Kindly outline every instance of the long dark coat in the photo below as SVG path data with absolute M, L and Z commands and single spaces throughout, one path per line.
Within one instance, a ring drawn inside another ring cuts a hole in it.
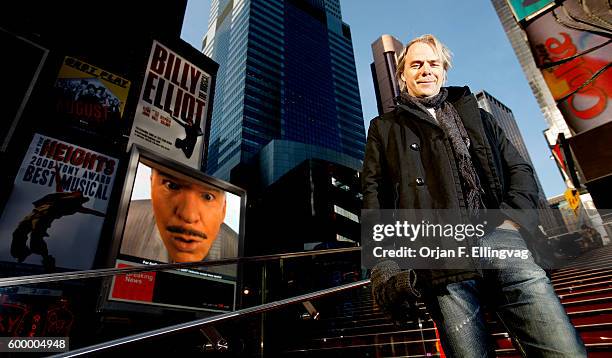
M 465 207 L 458 171 L 450 143 L 442 129 L 430 114 L 420 109 L 398 104 L 395 110 L 373 119 L 369 128 L 362 177 L 364 209 L 459 209 Z M 476 100 L 468 87 L 449 87 L 447 100 L 455 107 L 463 122 L 470 140 L 470 152 L 484 190 L 485 206 L 490 209 L 500 209 L 505 216 L 520 225 L 524 233 L 536 230 L 538 219 L 535 210 L 514 210 L 516 209 L 536 209 L 538 197 L 538 188 L 534 179 L 533 170 L 506 137 L 502 130 L 490 113 L 478 108 Z M 474 272 L 453 271 L 449 272 L 434 272 L 429 280 L 434 284 L 452 282 L 474 277 Z

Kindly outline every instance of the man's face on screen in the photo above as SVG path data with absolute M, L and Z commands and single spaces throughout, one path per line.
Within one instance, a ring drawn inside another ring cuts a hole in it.
M 216 238 L 225 217 L 226 209 L 226 200 L 224 192 L 213 187 L 201 184 L 196 184 L 186 180 L 152 169 L 151 180 L 151 198 L 157 227 L 170 257 L 173 262 L 186 262 L 201 261 L 207 256 L 211 246 Z

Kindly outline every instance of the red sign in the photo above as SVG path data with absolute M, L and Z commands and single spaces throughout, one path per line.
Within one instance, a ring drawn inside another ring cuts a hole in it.
M 116 276 L 111 295 L 112 298 L 148 302 L 152 302 L 156 272 L 143 272 L 138 273 Z M 133 266 L 120 263 L 117 266 L 118 268 L 133 267 Z
M 530 44 L 537 64 L 568 125 L 577 133 L 585 131 L 612 120 L 612 104 L 610 100 L 612 93 L 612 73 L 609 69 L 609 63 L 612 56 L 612 45 L 607 38 L 598 35 L 593 32 L 576 30 L 563 21 L 557 21 L 555 14 L 558 19 L 563 8 L 558 8 L 533 21 L 526 29 Z M 575 0 L 567 0 L 563 6 L 574 6 Z

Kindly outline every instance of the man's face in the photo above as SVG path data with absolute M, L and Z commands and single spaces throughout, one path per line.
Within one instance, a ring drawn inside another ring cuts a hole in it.
M 195 184 L 159 171 L 152 168 L 151 183 L 151 190 L 152 204 L 158 229 L 172 262 L 190 262 L 203 260 L 208 254 L 209 250 L 217 236 L 226 213 L 226 201 L 224 192 L 215 188 L 203 185 Z
M 409 47 L 406 56 L 403 77 L 409 94 L 414 97 L 430 97 L 438 94 L 445 78 L 445 72 L 443 68 L 442 62 L 432 47 L 426 43 L 416 42 Z

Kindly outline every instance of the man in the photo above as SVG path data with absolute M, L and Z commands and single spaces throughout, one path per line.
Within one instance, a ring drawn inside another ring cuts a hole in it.
M 207 185 L 193 183 L 153 169 L 151 177 L 151 199 L 158 230 L 170 257 L 175 262 L 184 262 L 201 261 L 207 256 L 213 242 L 216 239 L 226 214 L 226 205 L 225 192 Z
M 151 190 L 151 200 L 131 201 L 121 252 L 123 254 L 164 262 L 190 262 L 217 259 L 236 256 L 237 246 L 237 235 L 227 225 L 223 224 L 226 212 L 226 197 L 224 191 L 208 185 L 198 183 L 152 168 L 150 180 Z
M 450 51 L 432 35 L 425 35 L 408 42 L 398 61 L 397 76 L 402 92 L 395 110 L 372 120 L 369 128 L 363 172 L 364 208 L 369 209 L 454 209 L 471 218 L 477 218 L 489 209 L 498 210 L 503 214 L 478 244 L 494 248 L 527 249 L 519 231 L 528 232 L 536 228 L 537 216 L 532 209 L 536 209 L 537 189 L 532 170 L 507 139 L 490 114 L 478 108 L 476 100 L 467 87 L 442 88 L 450 63 Z M 528 260 L 497 260 L 494 267 L 484 268 L 476 264 L 469 269 L 419 271 L 415 280 L 413 270 L 399 272 L 398 264 L 387 261 L 377 264 L 372 271 L 372 287 L 375 298 L 381 307 L 395 316 L 413 312 L 415 296 L 421 295 L 437 325 L 445 354 L 450 357 L 495 357 L 495 345 L 487 330 L 482 308 L 485 303 L 495 309 L 503 323 L 516 339 L 519 351 L 525 356 L 586 357 L 585 347 L 570 322 L 545 273 L 529 256 Z M 419 277 L 421 292 L 415 290 L 414 283 Z
M 77 99 L 80 101 L 88 103 L 97 103 L 99 102 L 99 98 L 96 94 L 96 86 L 90 83 L 86 86 L 85 90 L 81 93 Z
M 604 246 L 602 238 L 600 233 L 594 228 L 585 224 L 581 225 L 582 232 L 583 242 L 585 242 L 585 250 L 590 250 L 594 248 L 600 248 Z

